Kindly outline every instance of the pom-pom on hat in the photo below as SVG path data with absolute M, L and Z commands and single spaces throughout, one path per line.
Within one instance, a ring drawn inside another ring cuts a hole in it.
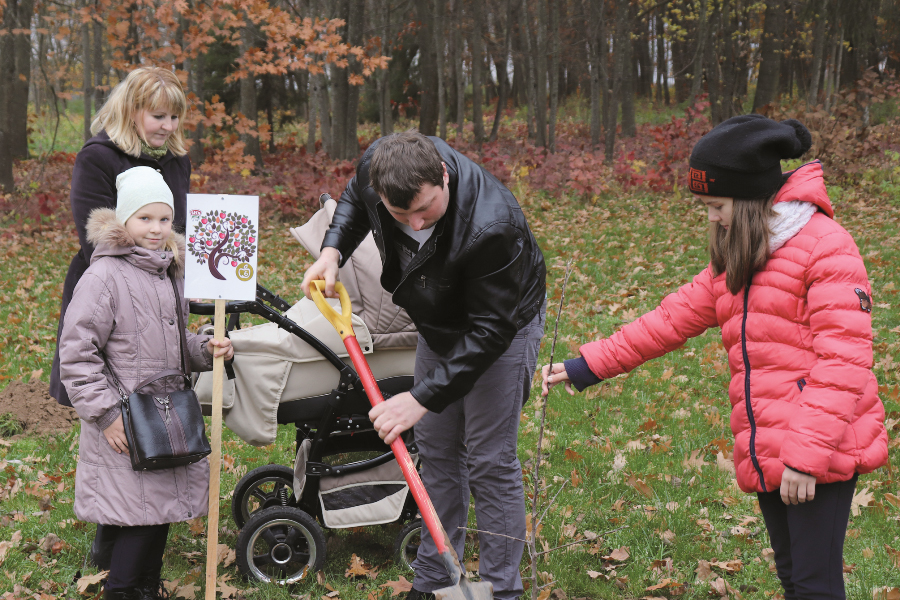
M 124 171 L 117 176 L 116 181 L 117 194 L 116 217 L 123 225 L 136 212 L 146 205 L 157 202 L 167 204 L 172 210 L 174 215 L 174 202 L 173 195 L 160 172 L 150 167 L 144 166 L 138 166 Z
M 759 199 L 768 198 L 780 188 L 783 182 L 780 160 L 798 158 L 808 151 L 812 144 L 811 134 L 803 124 L 793 119 L 777 122 L 758 114 L 750 114 L 731 118 L 719 124 L 697 142 L 690 156 L 689 189 L 693 194 L 748 199 Z

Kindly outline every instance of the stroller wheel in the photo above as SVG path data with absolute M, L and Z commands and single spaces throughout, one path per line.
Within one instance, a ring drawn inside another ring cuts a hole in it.
M 246 474 L 239 482 L 235 489 L 232 500 L 232 513 L 236 526 L 241 530 L 253 514 L 260 510 L 276 506 L 286 506 L 293 501 L 293 470 L 283 465 L 269 464 L 255 469 Z
M 394 547 L 395 563 L 403 569 L 412 570 L 412 563 L 416 557 L 421 539 L 422 521 L 418 518 L 410 522 L 402 528 L 395 541 Z
M 245 577 L 267 582 L 282 584 L 294 583 L 319 571 L 324 566 L 326 540 L 321 528 L 313 518 L 298 508 L 288 507 L 273 507 L 257 511 L 248 521 L 238 536 L 236 554 L 239 570 Z

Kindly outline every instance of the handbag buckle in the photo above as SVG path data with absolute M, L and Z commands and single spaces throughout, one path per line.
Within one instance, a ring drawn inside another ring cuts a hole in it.
M 169 395 L 164 397 L 154 397 L 154 400 L 163 407 L 165 408 L 165 422 L 168 423 L 170 422 L 170 414 L 169 416 L 170 404 L 171 406 Z

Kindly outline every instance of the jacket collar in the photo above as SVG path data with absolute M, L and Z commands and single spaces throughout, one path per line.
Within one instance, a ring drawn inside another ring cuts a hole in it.
M 834 211 L 827 194 L 824 182 L 824 174 L 820 160 L 816 160 L 800 167 L 791 173 L 788 179 L 776 195 L 773 204 L 778 204 L 783 202 L 798 201 L 808 202 L 814 204 L 828 216 L 834 219 Z
M 182 277 L 184 268 L 185 244 L 184 236 L 174 231 L 170 235 L 169 240 L 174 240 L 178 248 L 177 261 L 169 250 L 149 250 L 135 245 L 134 240 L 117 218 L 115 212 L 107 207 L 93 210 L 88 219 L 86 228 L 88 241 L 96 247 L 91 258 L 91 264 L 105 256 L 115 256 L 123 258 L 138 268 L 154 274 L 160 273 L 159 269 L 169 270 L 174 277 Z

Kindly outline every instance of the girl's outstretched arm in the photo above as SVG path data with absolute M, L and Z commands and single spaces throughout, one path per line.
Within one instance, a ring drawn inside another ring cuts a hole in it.
M 553 366 L 553 372 L 549 374 L 549 364 L 543 367 L 542 394 L 547 395 L 554 384 L 563 383 L 568 394 L 574 394 L 572 387 L 580 391 L 603 380 L 631 370 L 651 359 L 665 354 L 682 346 L 688 338 L 698 336 L 707 329 L 718 325 L 715 310 L 715 297 L 713 293 L 713 277 L 708 267 L 676 292 L 664 298 L 659 307 L 620 329 L 610 338 L 588 343 L 580 347 L 581 356 Z

